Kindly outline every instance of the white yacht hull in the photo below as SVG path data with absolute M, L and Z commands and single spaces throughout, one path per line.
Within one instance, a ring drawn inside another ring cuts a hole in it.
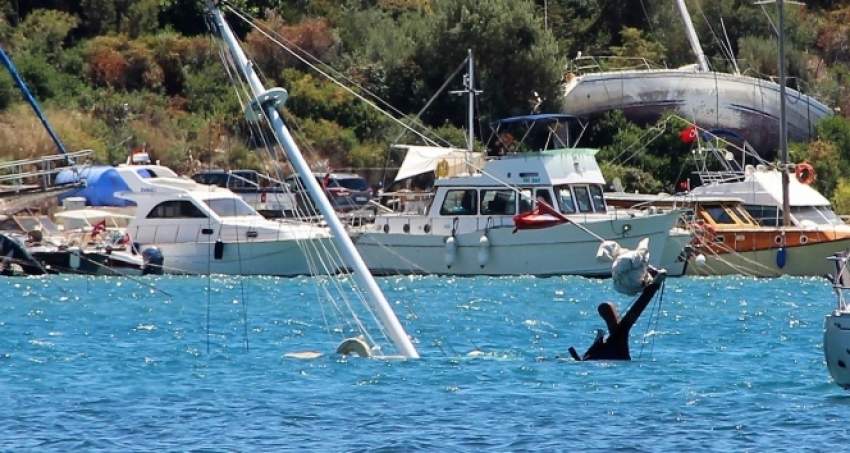
M 371 271 L 383 275 L 410 274 L 428 274 L 465 276 L 552 275 L 576 275 L 590 277 L 611 277 L 611 263 L 597 260 L 596 255 L 601 242 L 593 235 L 615 241 L 625 248 L 636 248 L 641 239 L 649 237 L 650 263 L 657 267 L 663 267 L 669 254 L 664 252 L 669 244 L 668 237 L 679 216 L 678 211 L 649 218 L 634 218 L 627 215 L 613 216 L 607 220 L 588 221 L 580 224 L 565 224 L 542 229 L 524 230 L 513 232 L 512 218 L 474 218 L 438 221 L 432 219 L 409 216 L 379 217 L 376 221 L 354 236 L 356 246 Z M 460 232 L 453 236 L 456 247 L 447 244 L 453 228 Z M 680 248 L 674 252 L 676 257 L 681 252 Z M 404 232 L 405 224 L 409 233 Z
M 778 248 L 756 251 L 716 254 L 704 253 L 705 260 L 704 264 L 698 264 L 696 251 L 690 259 L 686 274 L 706 276 L 713 275 L 746 275 L 758 277 L 778 277 L 783 275 L 798 276 L 823 276 L 834 272 L 834 265 L 823 258 L 837 252 L 850 250 L 850 238 L 828 242 L 810 243 L 805 245 L 785 248 L 786 256 L 785 265 L 780 268 L 777 263 Z
M 824 352 L 826 364 L 831 377 L 837 385 L 846 390 L 850 390 L 850 351 L 850 317 L 850 312 L 837 310 L 825 318 L 824 333 Z
M 780 102 L 779 84 L 751 77 L 717 72 L 699 72 L 687 69 L 663 69 L 659 70 L 633 70 L 591 73 L 575 77 L 564 86 L 562 112 L 580 116 L 591 116 L 611 110 L 622 110 L 628 119 L 642 123 L 656 122 L 664 111 L 672 111 L 705 129 L 720 128 L 736 132 L 745 138 L 760 154 L 778 150 Z M 830 109 L 817 100 L 788 88 L 786 105 L 789 141 L 809 141 L 813 136 L 815 122 L 832 113 Z
M 326 269 L 318 257 L 325 256 L 328 250 L 333 250 L 332 240 L 328 238 L 317 239 L 274 241 L 248 241 L 224 243 L 220 259 L 216 257 L 216 244 L 212 242 L 147 244 L 142 247 L 155 246 L 161 251 L 164 258 L 163 271 L 167 274 L 198 275 L 218 274 L 229 275 L 252 275 L 289 276 L 326 274 L 335 274 L 340 270 L 328 264 L 331 269 Z

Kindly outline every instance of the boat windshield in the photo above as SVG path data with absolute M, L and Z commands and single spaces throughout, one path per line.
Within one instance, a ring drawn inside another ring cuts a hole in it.
M 821 225 L 840 225 L 844 223 L 829 206 L 794 206 L 790 208 L 792 214 L 802 226 Z
M 259 215 L 259 214 L 241 198 L 235 197 L 233 198 L 208 199 L 203 201 L 220 217 L 254 216 Z

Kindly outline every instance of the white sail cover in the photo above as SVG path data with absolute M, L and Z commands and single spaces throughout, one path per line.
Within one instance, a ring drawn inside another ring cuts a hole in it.
M 468 159 L 475 167 L 480 168 L 483 164 L 483 155 L 479 152 L 470 153 L 466 150 L 450 147 L 423 146 L 411 145 L 401 145 L 397 147 L 408 150 L 396 176 L 394 182 L 431 172 L 435 172 L 438 164 L 443 160 L 447 160 L 449 167 L 448 177 L 468 173 L 467 164 Z

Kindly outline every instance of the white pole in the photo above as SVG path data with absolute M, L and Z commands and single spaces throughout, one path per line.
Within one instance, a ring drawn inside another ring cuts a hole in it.
M 330 228 L 347 264 L 355 271 L 353 275 L 359 285 L 363 287 L 370 298 L 395 345 L 404 357 L 419 358 L 416 350 L 362 258 L 357 251 L 343 224 L 337 215 L 290 134 L 275 106 L 263 95 L 272 93 L 267 92 L 225 20 L 221 11 L 214 5 L 211 9 L 222 37 L 227 44 L 234 58 L 240 66 L 249 84 L 256 99 L 263 107 L 287 156 L 302 180 Z
M 702 72 L 706 72 L 710 71 L 707 60 L 696 33 L 690 16 L 686 6 L 683 0 L 676 0 L 677 6 L 685 27 L 686 33 L 694 53 L 697 58 L 700 69 Z

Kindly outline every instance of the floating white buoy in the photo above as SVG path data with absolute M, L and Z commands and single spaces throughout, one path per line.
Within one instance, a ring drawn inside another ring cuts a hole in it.
M 357 337 L 346 339 L 337 347 L 337 354 L 347 355 L 356 354 L 360 357 L 365 357 L 367 358 L 372 356 L 372 352 L 368 345 L 362 337 Z
M 488 237 L 486 235 L 482 235 L 479 241 L 478 263 L 482 269 L 485 266 L 489 260 L 489 251 L 490 245 Z
M 456 240 L 453 236 L 449 236 L 451 237 L 446 238 L 445 244 L 444 259 L 446 264 L 449 269 L 453 265 L 456 258 L 457 249 L 457 245 Z
M 706 261 L 706 258 L 704 254 L 698 254 L 695 259 L 695 263 L 700 266 L 701 266 L 705 265 Z

